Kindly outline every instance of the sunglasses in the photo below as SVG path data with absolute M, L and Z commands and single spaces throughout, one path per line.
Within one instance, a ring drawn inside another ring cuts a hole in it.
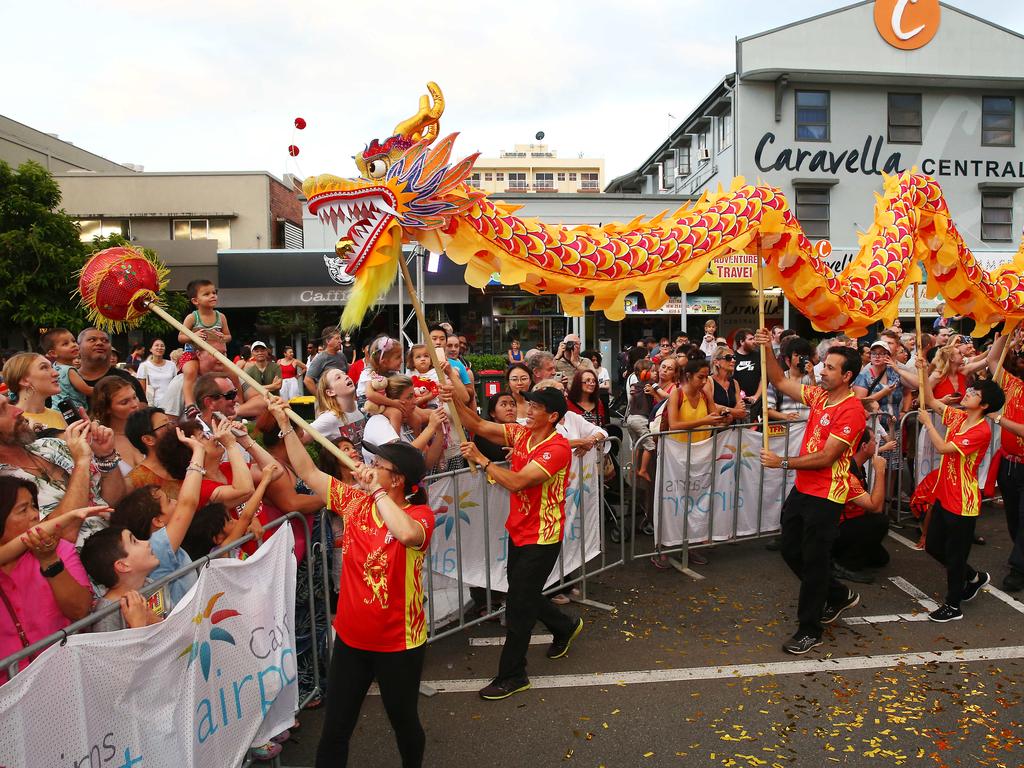
M 236 389 L 232 389 L 228 391 L 219 395 L 219 397 L 229 401 L 232 401 L 236 399 L 238 393 Z
M 735 361 L 735 356 L 730 354 L 729 355 L 725 355 L 718 357 L 720 358 L 717 359 L 726 361 L 731 362 Z

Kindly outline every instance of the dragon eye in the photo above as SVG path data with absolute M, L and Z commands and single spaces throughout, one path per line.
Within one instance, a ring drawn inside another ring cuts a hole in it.
M 367 172 L 370 178 L 381 178 L 386 174 L 388 167 L 386 162 L 381 159 L 376 159 L 367 164 Z

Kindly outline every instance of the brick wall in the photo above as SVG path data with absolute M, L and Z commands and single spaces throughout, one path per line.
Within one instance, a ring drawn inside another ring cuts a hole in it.
M 271 248 L 285 248 L 278 219 L 282 218 L 302 229 L 302 204 L 298 198 L 300 190 L 290 188 L 275 179 L 270 178 L 269 182 L 270 202 Z

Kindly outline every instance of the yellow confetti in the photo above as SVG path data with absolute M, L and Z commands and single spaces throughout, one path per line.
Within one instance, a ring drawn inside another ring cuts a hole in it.
M 647 751 L 649 752 L 644 753 L 643 758 L 648 758 L 656 754 L 652 751 Z

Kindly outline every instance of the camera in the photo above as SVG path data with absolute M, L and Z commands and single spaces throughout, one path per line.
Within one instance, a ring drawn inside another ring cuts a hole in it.
M 573 341 L 565 341 L 565 351 L 570 352 L 575 349 L 576 343 Z
M 809 357 L 805 356 L 801 356 L 799 359 L 798 364 L 800 370 L 805 371 L 809 363 L 811 362 Z

